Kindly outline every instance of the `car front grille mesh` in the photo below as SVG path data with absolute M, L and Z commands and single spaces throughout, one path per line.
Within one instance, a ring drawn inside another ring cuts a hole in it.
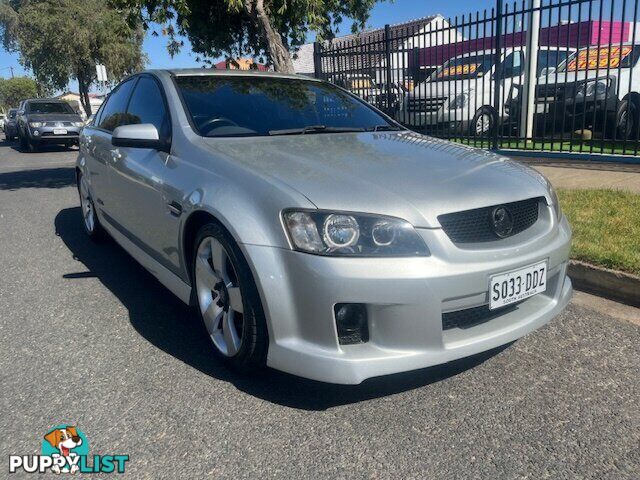
M 543 197 L 538 197 L 525 200 L 487 207 L 440 215 L 438 219 L 443 229 L 452 241 L 457 244 L 465 243 L 490 242 L 520 233 L 534 225 L 538 221 L 539 211 L 539 205 Z M 504 207 L 510 214 L 514 224 L 508 235 L 498 236 L 492 220 L 493 211 L 499 207 Z
M 448 330 L 456 328 L 463 329 L 471 328 L 503 315 L 517 309 L 517 303 L 509 306 L 504 307 L 494 310 L 489 310 L 489 304 L 457 311 L 442 313 L 442 330 Z

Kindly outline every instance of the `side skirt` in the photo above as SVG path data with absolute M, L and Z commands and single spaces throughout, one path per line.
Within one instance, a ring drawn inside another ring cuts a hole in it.
M 162 265 L 137 246 L 124 235 L 109 223 L 102 214 L 100 219 L 102 225 L 120 246 L 153 275 L 167 288 L 183 302 L 188 305 L 190 304 L 191 294 L 191 287 L 176 275 Z

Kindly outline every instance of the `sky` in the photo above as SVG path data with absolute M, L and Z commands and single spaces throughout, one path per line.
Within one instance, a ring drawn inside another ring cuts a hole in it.
M 386 23 L 394 24 L 438 13 L 448 17 L 465 14 L 479 9 L 490 8 L 496 4 L 494 0 L 400 0 L 396 0 L 392 3 L 388 2 L 377 3 L 373 9 L 367 27 L 372 28 L 383 27 Z M 148 34 L 144 40 L 143 48 L 148 58 L 147 68 L 162 68 L 169 67 L 173 68 L 196 67 L 201 65 L 196 62 L 196 55 L 191 50 L 188 40 L 184 39 L 185 45 L 179 54 L 171 58 L 166 49 L 166 37 L 158 36 L 156 37 Z M 7 52 L 0 48 L 0 77 L 8 78 L 12 75 L 9 67 L 13 67 L 13 72 L 15 76 L 29 74 L 19 63 L 17 54 Z M 350 21 L 345 20 L 341 26 L 338 36 L 350 33 L 351 25 Z M 69 86 L 70 90 L 77 91 L 77 84 L 73 81 Z

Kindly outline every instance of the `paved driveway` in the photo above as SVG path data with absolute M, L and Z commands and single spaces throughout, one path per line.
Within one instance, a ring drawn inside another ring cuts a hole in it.
M 638 311 L 616 307 L 625 313 L 616 318 L 600 312 L 617 312 L 602 301 L 576 302 L 551 324 L 504 349 L 437 368 L 370 380 L 359 386 L 330 386 L 267 370 L 258 378 L 245 379 L 229 373 L 213 359 L 202 329 L 187 309 L 115 244 L 93 245 L 83 234 L 71 167 L 76 153 L 58 150 L 28 155 L 0 143 L 0 374 L 1 378 L 0 462 L 7 462 L 8 454 L 38 454 L 43 434 L 56 424 L 74 423 L 88 436 L 91 454 L 129 454 L 128 478 L 172 479 L 223 478 L 418 478 L 422 479 L 475 478 L 584 478 L 637 479 L 640 474 L 640 326 L 621 318 L 639 318 Z

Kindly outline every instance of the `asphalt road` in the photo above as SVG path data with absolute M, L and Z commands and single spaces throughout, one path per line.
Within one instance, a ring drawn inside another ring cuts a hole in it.
M 73 423 L 89 438 L 90 454 L 129 454 L 126 475 L 131 478 L 266 478 L 373 478 L 468 479 L 477 478 L 640 479 L 640 331 L 639 312 L 591 298 L 574 301 L 567 311 L 549 325 L 503 349 L 449 365 L 367 381 L 359 386 L 330 386 L 267 370 L 260 378 L 245 379 L 229 373 L 211 357 L 204 331 L 187 309 L 114 243 L 94 245 L 83 236 L 72 166 L 77 152 L 61 149 L 26 155 L 0 142 L 0 377 L 1 381 L 0 470 L 7 473 L 9 454 L 38 454 L 43 435 L 56 424 Z

